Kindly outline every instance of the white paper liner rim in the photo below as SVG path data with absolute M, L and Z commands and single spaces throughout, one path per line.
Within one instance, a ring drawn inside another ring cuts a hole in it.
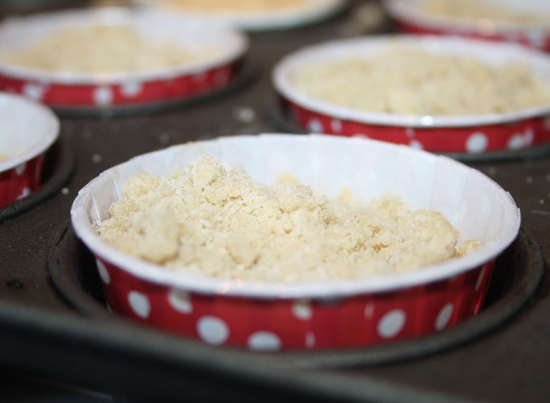
M 242 29 L 250 31 L 264 31 L 278 29 L 293 28 L 323 20 L 343 9 L 349 2 L 349 0 L 312 0 L 303 7 L 285 10 L 271 10 L 267 12 L 245 12 L 241 13 L 205 12 L 181 9 L 160 5 L 154 0 L 142 0 L 137 3 L 145 8 L 165 8 L 176 11 L 192 18 L 202 18 L 236 27 Z
M 426 49 L 439 49 L 452 54 L 473 54 L 472 50 L 483 50 L 502 55 L 510 54 L 509 60 L 519 60 L 544 69 L 544 77 L 550 91 L 550 55 L 512 43 L 501 43 L 454 37 L 403 35 L 384 35 L 375 37 L 337 40 L 304 47 L 282 58 L 272 71 L 272 81 L 277 92 L 285 98 L 309 110 L 343 120 L 349 120 L 367 124 L 373 124 L 387 126 L 414 127 L 475 127 L 485 125 L 510 123 L 550 114 L 550 103 L 515 112 L 474 115 L 444 116 L 425 116 L 371 112 L 338 105 L 311 97 L 295 89 L 289 81 L 289 75 L 303 63 L 315 59 L 335 60 L 336 54 L 358 54 L 354 50 L 361 49 L 377 49 L 394 43 Z
M 14 116 L 13 119 L 24 119 L 29 120 L 38 117 L 46 120 L 45 125 L 38 125 L 33 129 L 32 137 L 40 140 L 32 146 L 0 163 L 0 172 L 4 172 L 12 169 L 23 163 L 29 161 L 48 150 L 57 139 L 60 132 L 60 122 L 56 115 L 47 107 L 39 103 L 22 96 L 4 93 L 0 93 L 0 108 L 4 103 L 20 104 L 20 112 L 19 116 Z
M 505 209 L 505 221 L 498 236 L 478 250 L 466 256 L 428 267 L 415 272 L 363 279 L 322 281 L 303 284 L 292 284 L 279 282 L 226 280 L 204 276 L 171 272 L 159 266 L 122 253 L 104 242 L 95 233 L 90 222 L 90 214 L 99 218 L 97 211 L 88 212 L 85 207 L 89 203 L 94 208 L 92 189 L 102 180 L 112 180 L 112 170 L 107 170 L 80 191 L 72 206 L 71 213 L 72 224 L 77 235 L 93 252 L 110 263 L 138 277 L 151 282 L 198 293 L 239 296 L 258 298 L 323 298 L 342 297 L 362 294 L 386 292 L 433 282 L 450 278 L 482 265 L 495 258 L 514 241 L 519 230 L 521 219 L 520 213 L 512 197 L 493 181 L 488 178 L 484 185 L 493 189 Z M 335 139 L 334 136 L 319 135 L 297 136 L 270 134 L 264 134 L 259 136 L 242 136 L 243 139 L 254 137 L 259 138 L 278 136 L 282 138 L 292 137 L 312 141 L 325 138 Z M 410 149 L 406 147 L 384 143 L 387 147 L 406 148 L 407 152 L 420 153 L 434 157 L 422 151 Z M 382 144 L 377 141 L 360 139 L 369 144 Z M 160 152 L 154 152 L 135 158 L 141 158 L 153 155 Z M 175 146 L 163 151 L 176 150 L 183 146 Z M 341 139 L 335 141 L 355 141 L 359 139 Z M 211 140 L 202 144 L 215 143 L 220 140 Z M 439 155 L 436 159 L 448 159 Z M 122 164 L 111 169 L 119 168 Z
M 245 34 L 229 27 L 198 19 L 193 20 L 174 14 L 169 15 L 161 11 L 141 10 L 131 11 L 115 7 L 91 10 L 51 12 L 25 17 L 15 17 L 7 20 L 0 25 L 0 38 L 15 27 L 19 29 L 31 29 L 34 22 L 42 23 L 55 22 L 61 28 L 77 21 L 85 24 L 98 19 L 103 20 L 111 19 L 116 23 L 130 22 L 134 20 L 147 20 L 148 14 L 162 20 L 163 15 L 173 21 L 177 19 L 181 20 L 181 29 L 190 32 L 194 32 L 202 28 L 209 31 L 209 34 L 215 33 L 219 38 L 224 40 L 225 44 L 221 53 L 205 60 L 193 61 L 178 67 L 172 67 L 154 71 L 111 73 L 105 74 L 58 72 L 35 69 L 11 65 L 0 60 L 0 73 L 9 77 L 49 84 L 80 85 L 116 85 L 132 82 L 150 82 L 167 80 L 177 77 L 205 72 L 217 67 L 222 67 L 240 59 L 245 55 L 249 48 L 249 40 Z M 197 35 L 199 41 L 201 36 Z
M 477 21 L 460 20 L 442 16 L 433 16 L 423 13 L 419 8 L 419 4 L 424 0 L 383 0 L 384 8 L 391 17 L 405 21 L 416 25 L 418 24 L 433 29 L 437 29 L 446 31 L 453 30 L 465 33 L 474 32 L 479 32 Z M 495 34 L 500 34 L 504 35 L 509 34 L 525 33 L 526 34 L 533 33 L 550 34 L 550 25 L 544 24 L 497 21 L 491 21 Z

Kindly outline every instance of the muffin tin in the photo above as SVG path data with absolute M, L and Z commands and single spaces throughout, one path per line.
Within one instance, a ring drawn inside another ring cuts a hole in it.
M 510 191 L 523 214 L 523 225 L 534 237 L 521 230 L 519 239 L 503 257 L 505 265 L 496 264 L 493 286 L 478 317 L 438 334 L 432 345 L 418 344 L 422 339 L 359 350 L 353 349 L 338 351 L 266 354 L 248 353 L 239 349 L 218 348 L 166 334 L 109 313 L 98 290 L 99 278 L 88 278 L 95 261 L 67 225 L 70 206 L 78 190 L 101 172 L 134 156 L 171 145 L 236 133 L 274 130 L 261 113 L 270 84 L 268 73 L 281 57 L 299 47 L 337 37 L 351 20 L 351 14 L 343 14 L 334 20 L 285 34 L 285 41 L 279 41 L 279 34 L 265 33 L 254 35 L 250 55 L 261 74 L 252 86 L 239 88 L 232 95 L 188 108 L 141 116 L 93 119 L 72 116 L 62 118 L 62 139 L 74 155 L 76 169 L 66 185 L 66 191 L 22 214 L 1 224 L 0 251 L 2 257 L 0 310 L 2 365 L 8 371 L 20 370 L 70 384 L 85 385 L 133 402 L 150 401 L 160 397 L 180 401 L 182 396 L 197 400 L 234 398 L 243 401 L 302 401 L 307 398 L 322 401 L 399 401 L 403 402 L 454 401 L 547 402 L 548 347 L 544 336 L 550 328 L 547 318 L 549 281 L 541 259 L 548 261 L 549 241 L 547 207 L 549 159 L 527 156 L 521 160 L 478 162 L 472 164 Z M 53 258 L 60 258 L 80 303 L 56 280 Z M 538 268 L 529 285 L 522 280 L 524 267 Z M 501 311 L 500 302 L 509 302 L 517 296 L 521 299 Z M 483 324 L 486 330 L 479 333 L 467 325 Z M 251 111 L 246 119 L 236 113 L 237 109 Z M 450 344 L 442 340 L 451 334 L 459 336 Z M 52 278 L 60 292 L 52 287 Z

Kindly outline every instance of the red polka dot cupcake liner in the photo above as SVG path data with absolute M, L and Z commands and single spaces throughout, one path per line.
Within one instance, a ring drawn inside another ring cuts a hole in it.
M 277 351 L 283 349 L 323 349 L 372 345 L 416 337 L 441 331 L 477 314 L 483 303 L 493 266 L 493 261 L 450 279 L 426 285 L 385 293 L 360 295 L 337 299 L 324 298 L 255 300 L 239 297 L 220 297 L 185 291 L 163 285 L 155 285 L 141 280 L 99 258 L 96 262 L 103 285 L 107 302 L 112 310 L 142 323 L 166 330 L 172 333 L 199 340 L 212 345 L 227 345 L 242 346 L 255 351 Z
M 385 0 L 383 4 L 389 15 L 394 21 L 401 32 L 409 34 L 432 35 L 456 35 L 465 37 L 517 43 L 522 45 L 539 49 L 550 52 L 550 25 L 543 26 L 523 23 L 510 23 L 500 22 L 483 19 L 476 21 L 459 20 L 437 16 L 433 16 L 422 12 L 420 7 L 423 0 Z M 528 0 L 517 3 L 522 11 L 537 15 L 543 2 L 535 0 Z M 547 14 L 547 9 L 542 11 Z
M 511 196 L 482 173 L 450 159 L 411 148 L 368 139 L 320 135 L 296 135 L 266 134 L 257 136 L 240 136 L 187 144 L 140 156 L 104 172 L 81 190 L 71 209 L 72 224 L 77 235 L 94 255 L 108 306 L 112 311 L 158 329 L 218 346 L 235 346 L 256 351 L 275 351 L 293 349 L 327 349 L 366 346 L 412 338 L 444 330 L 476 315 L 481 308 L 490 282 L 495 259 L 518 236 L 520 213 Z M 484 246 L 468 255 L 412 272 L 352 280 L 338 279 L 306 283 L 231 280 L 171 271 L 120 252 L 101 240 L 96 229 L 108 216 L 108 208 L 116 200 L 128 178 L 141 171 L 164 175 L 183 168 L 203 152 L 216 157 L 228 168 L 244 168 L 255 180 L 268 184 L 275 183 L 279 172 L 289 172 L 313 188 L 335 197 L 344 185 L 365 200 L 389 191 L 402 197 L 413 209 L 428 208 L 443 213 L 460 232 L 460 241 L 474 237 L 480 239 Z
M 59 121 L 51 111 L 43 106 L 19 96 L 7 94 L 0 94 L 0 119 L 3 123 L 0 132 L 0 208 L 27 196 L 40 188 L 44 157 L 45 153 L 56 140 L 59 134 Z
M 113 8 L 109 9 L 60 12 L 9 20 L 0 26 L 0 39 L 5 45 L 5 49 L 17 49 L 39 40 L 43 37 L 70 26 L 79 25 L 84 26 L 96 23 L 115 24 L 129 24 L 145 37 L 161 37 L 181 45 L 183 49 L 216 49 L 211 56 L 183 65 L 150 72 L 114 73 L 105 74 L 56 72 L 14 66 L 0 60 L 0 90 L 20 94 L 53 107 L 65 110 L 96 110 L 123 107 L 154 105 L 193 98 L 226 88 L 240 75 L 243 57 L 248 49 L 248 38 L 241 33 L 219 25 L 207 24 L 198 20 L 190 20 L 178 15 L 152 11 L 134 11 Z
M 313 133 L 323 133 L 353 137 L 361 137 L 407 145 L 416 148 L 437 152 L 452 152 L 472 154 L 506 150 L 510 151 L 519 150 L 550 143 L 550 116 L 527 119 L 506 124 L 498 124 L 469 127 L 436 127 L 432 128 L 371 125 L 349 120 L 343 120 L 309 110 L 297 104 L 283 99 L 285 112 L 301 127 Z
M 550 143 L 550 103 L 516 112 L 465 116 L 423 116 L 368 112 L 341 106 L 312 98 L 293 87 L 292 80 L 298 69 L 305 64 L 375 54 L 398 43 L 408 48 L 417 48 L 444 54 L 468 55 L 493 64 L 496 59 L 501 63 L 520 60 L 531 65 L 534 71 L 546 79 L 550 74 L 550 56 L 517 45 L 459 38 L 400 36 L 392 37 L 365 38 L 330 42 L 305 48 L 283 58 L 273 71 L 273 83 L 282 103 L 285 114 L 304 131 L 350 137 L 361 137 L 401 144 L 433 152 L 476 154 L 499 151 L 512 151 L 523 150 Z

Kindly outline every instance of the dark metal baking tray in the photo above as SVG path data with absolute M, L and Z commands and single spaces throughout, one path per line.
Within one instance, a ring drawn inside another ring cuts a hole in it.
M 183 108 L 160 111 L 154 114 L 99 118 L 61 117 L 61 139 L 67 143 L 76 161 L 74 172 L 60 192 L 28 211 L 0 224 L 0 364 L 4 372 L 22 371 L 61 382 L 89 387 L 130 400 L 143 401 L 152 396 L 174 397 L 178 401 L 301 401 L 442 402 L 547 403 L 550 399 L 547 375 L 550 371 L 550 277 L 546 263 L 541 284 L 520 312 L 483 335 L 439 352 L 377 365 L 326 366 L 306 369 L 276 366 L 268 357 L 243 355 L 240 351 L 216 349 L 139 326 L 122 318 L 101 318 L 76 311 L 54 290 L 48 270 L 48 253 L 58 231 L 68 220 L 70 207 L 78 190 L 101 172 L 134 156 L 176 144 L 235 134 L 250 134 L 276 130 L 261 113 L 266 98 L 273 90 L 270 80 L 270 70 L 282 56 L 303 46 L 340 37 L 373 33 L 359 24 L 358 7 L 371 1 L 354 0 L 350 10 L 323 24 L 290 31 L 254 34 L 251 39 L 250 61 L 258 70 L 258 78 L 227 96 Z M 550 259 L 550 157 L 526 157 L 508 160 L 467 162 L 493 179 L 512 194 L 522 212 L 522 224 L 533 236 L 546 262 Z M 255 112 L 252 120 L 238 119 L 240 109 Z M 156 350 L 156 356 L 142 352 Z

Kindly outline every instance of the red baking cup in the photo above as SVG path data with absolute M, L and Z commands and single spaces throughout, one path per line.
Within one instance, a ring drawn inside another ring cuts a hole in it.
M 326 19 L 342 10 L 347 4 L 349 0 L 308 0 L 302 4 L 297 5 L 293 7 L 266 10 L 250 11 L 237 10 L 233 11 L 229 10 L 223 10 L 219 11 L 206 9 L 202 11 L 195 8 L 187 8 L 184 6 L 172 5 L 167 2 L 155 0 L 135 0 L 137 4 L 146 8 L 157 9 L 180 13 L 188 17 L 205 19 L 214 22 L 223 24 L 250 31 L 263 31 L 294 28 L 320 21 Z
M 423 0 L 385 0 L 383 4 L 401 32 L 412 34 L 431 35 L 458 35 L 466 37 L 518 43 L 523 45 L 540 49 L 546 51 L 550 51 L 550 25 L 543 26 L 530 24 L 497 22 L 483 19 L 476 21 L 468 21 L 429 15 L 422 12 L 420 6 Z M 524 11 L 536 14 L 542 2 L 525 0 L 517 3 Z
M 533 146 L 550 143 L 550 116 L 531 118 L 505 124 L 497 124 L 466 127 L 405 127 L 376 125 L 347 120 L 339 119 L 312 111 L 294 103 L 284 100 L 285 112 L 301 127 L 311 132 L 331 134 L 352 137 L 364 137 L 399 144 L 403 144 L 429 151 L 438 151 L 468 153 L 479 153 L 503 150 L 516 150 L 529 148 Z
M 0 154 L 8 159 L 0 163 L 0 208 L 28 195 L 32 192 L 40 188 L 44 155 L 47 150 L 57 139 L 59 132 L 59 122 L 55 115 L 48 109 L 36 103 L 15 95 L 0 94 L 0 120 L 2 124 L 0 130 Z
M 130 11 L 116 8 L 108 9 L 51 13 L 8 21 L 0 27 L 0 38 L 9 50 L 20 48 L 60 29 L 77 24 L 84 26 L 94 23 L 130 24 L 145 37 L 160 38 L 178 43 L 185 49 L 198 52 L 208 49 L 216 49 L 210 58 L 183 65 L 150 72 L 95 74 L 42 71 L 14 66 L 0 61 L 0 89 L 7 92 L 18 93 L 43 102 L 54 107 L 66 109 L 97 109 L 124 106 L 155 104 L 190 98 L 227 87 L 238 75 L 243 57 L 248 47 L 248 40 L 243 34 L 227 28 L 157 11 Z M 18 39 L 24 37 L 24 42 Z
M 400 144 L 435 152 L 452 152 L 477 154 L 494 151 L 517 150 L 550 143 L 550 103 L 537 107 L 509 113 L 462 116 L 420 116 L 370 112 L 346 107 L 315 99 L 295 89 L 292 84 L 293 75 L 303 64 L 373 55 L 392 45 L 401 44 L 405 47 L 423 49 L 441 54 L 466 55 L 494 64 L 520 60 L 531 65 L 534 70 L 546 80 L 550 91 L 550 56 L 546 54 L 513 44 L 445 37 L 397 36 L 393 37 L 363 38 L 330 42 L 305 48 L 285 57 L 273 70 L 273 84 L 282 98 L 286 114 L 299 126 L 307 131 L 353 137 L 358 136 Z
M 407 147 L 366 139 L 319 135 L 270 135 L 229 137 L 205 142 L 191 143 L 140 156 L 105 172 L 81 190 L 71 209 L 72 224 L 77 234 L 94 254 L 107 301 L 112 311 L 148 325 L 210 344 L 239 346 L 253 350 L 272 351 L 287 349 L 322 349 L 371 345 L 416 337 L 445 329 L 477 314 L 481 307 L 490 282 L 494 259 L 516 238 L 521 216 L 511 197 L 494 182 L 479 172 L 450 159 Z M 367 199 L 390 191 L 404 198 L 414 209 L 428 208 L 442 212 L 461 233 L 461 240 L 476 237 L 485 245 L 471 254 L 412 272 L 362 279 L 291 283 L 214 278 L 170 270 L 119 252 L 98 237 L 95 228 L 108 217 L 109 206 L 115 201 L 130 176 L 142 171 L 164 175 L 183 168 L 203 152 L 215 156 L 227 167 L 240 167 L 251 173 L 254 179 L 269 184 L 274 183 L 279 172 L 290 172 L 303 182 L 330 195 L 337 195 L 343 186 L 349 187 L 357 196 Z
M 45 84 L 2 76 L 0 76 L 0 88 L 5 91 L 20 94 L 39 99 L 43 102 L 54 107 L 72 107 L 77 106 L 102 108 L 129 105 L 139 105 L 184 99 L 227 87 L 237 75 L 240 69 L 241 61 L 236 61 L 227 65 L 202 72 L 198 74 L 185 75 L 166 80 L 148 81 L 140 83 L 105 85 L 77 85 Z
M 263 300 L 239 297 L 208 295 L 179 290 L 168 286 L 152 284 L 134 276 L 97 257 L 96 262 L 100 273 L 107 303 L 113 311 L 149 325 L 183 336 L 200 340 L 208 344 L 245 346 L 252 350 L 317 349 L 371 345 L 421 336 L 446 329 L 465 319 L 474 316 L 482 305 L 491 275 L 492 262 L 459 275 L 451 279 L 390 292 L 375 294 L 367 294 L 332 300 L 314 299 L 269 299 Z

